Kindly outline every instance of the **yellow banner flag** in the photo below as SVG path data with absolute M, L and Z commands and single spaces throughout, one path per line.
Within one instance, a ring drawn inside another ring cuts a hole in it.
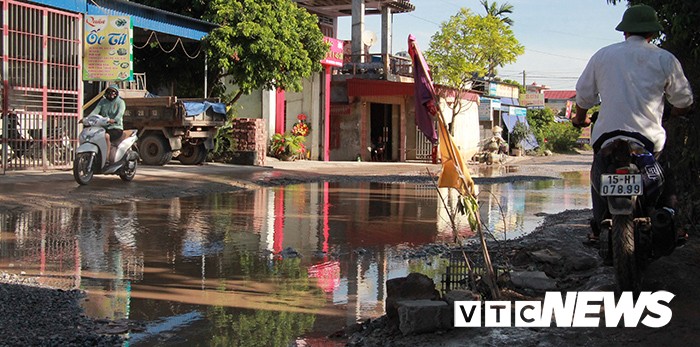
M 467 169 L 464 164 L 463 159 L 458 149 L 441 118 L 438 122 L 439 138 L 439 150 L 441 157 L 442 165 L 442 169 L 439 175 L 438 183 L 438 187 L 445 187 L 458 189 L 462 195 L 474 195 L 474 183 Z

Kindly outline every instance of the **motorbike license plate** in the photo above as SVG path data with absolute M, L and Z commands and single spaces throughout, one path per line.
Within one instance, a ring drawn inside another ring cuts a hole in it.
M 643 182 L 640 174 L 602 174 L 601 179 L 600 196 L 637 196 L 643 194 Z

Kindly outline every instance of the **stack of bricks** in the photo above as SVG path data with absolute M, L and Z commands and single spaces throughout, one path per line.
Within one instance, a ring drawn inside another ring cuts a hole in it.
M 237 149 L 239 153 L 240 164 L 255 165 L 261 166 L 265 165 L 266 152 L 267 146 L 267 137 L 265 125 L 263 119 L 237 118 L 233 120 L 232 138 L 237 142 Z

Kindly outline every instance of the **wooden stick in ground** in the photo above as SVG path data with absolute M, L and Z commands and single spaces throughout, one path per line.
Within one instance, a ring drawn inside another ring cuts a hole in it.
M 496 299 L 500 298 L 500 292 L 497 285 L 496 276 L 491 261 L 490 256 L 484 234 L 481 225 L 481 221 L 479 211 L 473 211 L 477 222 L 477 233 L 479 237 L 484 260 L 485 275 L 484 277 L 487 285 L 491 293 L 492 299 Z M 454 143 L 447 138 L 445 141 L 451 156 L 455 162 L 455 166 L 459 175 L 460 180 L 465 188 L 471 187 L 467 183 L 464 173 L 461 170 L 456 160 L 458 151 L 454 147 Z M 447 129 L 440 106 L 436 107 L 438 119 L 443 129 Z M 471 190 L 466 193 L 471 195 L 471 198 L 476 199 Z M 438 99 L 433 101 L 439 106 Z M 448 132 L 447 136 L 450 136 Z
M 438 193 L 438 195 L 447 213 L 450 220 L 453 236 L 454 242 L 460 245 L 461 252 L 466 264 L 467 269 L 470 282 L 470 289 L 477 290 L 476 281 L 474 276 L 474 272 L 471 266 L 471 262 L 468 256 L 464 250 L 463 246 L 460 240 L 455 220 L 454 211 L 449 208 L 445 199 L 441 193 L 434 175 L 430 171 L 427 167 L 426 169 Z

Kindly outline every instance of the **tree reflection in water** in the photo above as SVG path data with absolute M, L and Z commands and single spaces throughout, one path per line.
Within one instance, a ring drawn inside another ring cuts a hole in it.
M 297 337 L 311 329 L 315 321 L 315 316 L 311 314 L 288 312 L 258 310 L 243 314 L 230 314 L 224 307 L 217 306 L 208 308 L 207 315 L 213 324 L 212 331 L 212 339 L 204 344 L 208 346 L 286 346 Z
M 206 315 L 211 323 L 211 340 L 204 344 L 210 346 L 286 346 L 297 337 L 311 330 L 317 317 L 313 314 L 292 312 L 293 308 L 288 311 L 254 310 L 242 311 L 238 310 L 234 312 L 223 306 L 209 306 Z M 256 257 L 246 252 L 241 252 L 239 262 L 243 273 L 254 274 L 257 280 L 263 279 L 275 283 L 278 289 L 275 295 L 281 299 L 296 295 L 307 296 L 311 293 L 317 293 L 318 301 L 311 304 L 318 307 L 323 306 L 323 299 L 319 290 L 309 279 L 306 269 L 302 266 L 299 258 L 269 260 L 260 256 Z M 226 290 L 224 285 L 220 290 Z M 265 263 L 269 266 L 260 266 Z

